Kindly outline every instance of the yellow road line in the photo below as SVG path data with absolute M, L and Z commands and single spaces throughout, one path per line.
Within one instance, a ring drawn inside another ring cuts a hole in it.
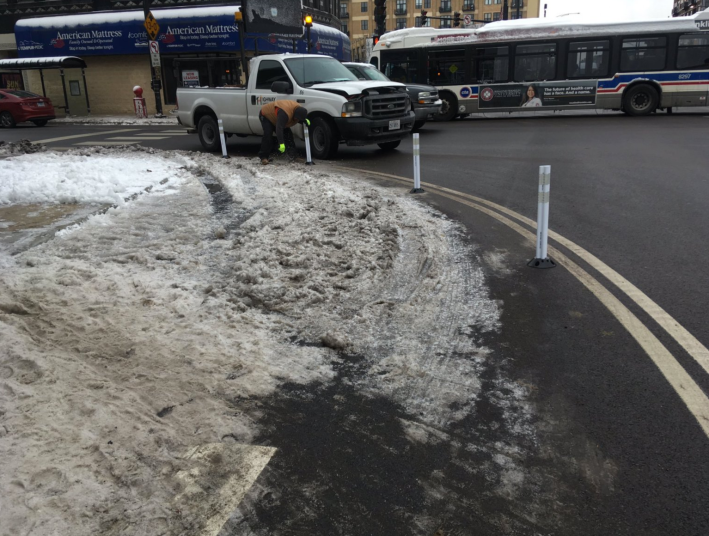
M 556 248 L 549 247 L 550 254 L 588 289 L 592 294 L 598 298 L 638 343 L 652 360 L 694 416 L 707 437 L 709 437 L 709 399 L 674 357 L 666 348 L 634 314 L 593 277 Z M 472 198 L 514 217 L 533 227 L 537 227 L 533 221 L 496 204 L 472 196 L 423 182 L 426 187 L 436 191 L 437 195 L 451 199 L 489 215 L 528 239 L 532 248 L 536 243 L 536 235 L 503 215 L 468 199 Z M 656 309 L 645 309 L 657 322 L 670 320 L 675 329 L 680 328 L 686 332 L 680 325 L 639 290 L 591 254 L 555 233 L 550 233 L 550 237 L 568 247 L 567 243 L 575 247 L 568 248 L 592 265 L 597 264 L 605 268 L 601 271 L 627 283 L 622 286 L 609 278 L 615 284 L 633 300 L 644 299 L 654 305 Z M 374 174 L 410 184 L 412 180 L 407 178 L 359 169 L 336 166 L 343 169 Z M 706 348 L 694 339 L 699 346 L 706 352 Z M 591 258 L 594 262 L 589 262 L 584 256 Z
M 80 138 L 85 137 L 90 137 L 104 135 L 119 133 L 134 131 L 140 129 L 118 129 L 120 130 L 103 131 L 99 131 L 94 133 L 88 134 L 84 134 L 67 136 L 33 141 L 33 143 L 49 143 L 57 141 Z

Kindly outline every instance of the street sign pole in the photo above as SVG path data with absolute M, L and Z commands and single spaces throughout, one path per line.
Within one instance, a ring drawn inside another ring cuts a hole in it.
M 145 20 L 144 24 L 149 38 L 149 45 L 151 76 L 151 87 L 154 91 L 156 103 L 156 117 L 164 117 L 163 112 L 161 96 L 160 92 L 162 88 L 160 73 L 159 47 L 157 53 L 157 61 L 154 59 L 156 54 L 153 47 L 157 46 L 157 39 L 159 31 L 159 26 L 149 9 L 149 0 L 143 0 L 143 5 Z M 155 41 L 155 45 L 151 44 Z M 157 62 L 157 68 L 155 65 Z
M 244 80 L 244 86 L 246 87 L 248 84 L 248 64 L 246 60 L 244 44 L 244 40 L 245 26 L 242 13 L 243 12 L 239 11 L 235 13 L 235 21 L 238 30 L 240 42 L 240 51 L 241 57 L 242 69 Z

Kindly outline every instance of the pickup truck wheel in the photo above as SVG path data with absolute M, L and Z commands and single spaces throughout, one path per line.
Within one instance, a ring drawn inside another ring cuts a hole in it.
M 220 142 L 218 126 L 215 120 L 210 116 L 204 116 L 199 120 L 197 129 L 200 142 L 206 151 L 213 152 L 220 150 Z
M 378 145 L 382 150 L 389 151 L 396 149 L 400 144 L 402 140 L 397 140 L 397 141 L 382 143 L 378 144 Z
M 336 136 L 335 129 L 329 121 L 321 117 L 312 118 L 310 129 L 309 128 L 312 156 L 318 159 L 329 159 L 334 157 L 337 152 L 339 141 Z

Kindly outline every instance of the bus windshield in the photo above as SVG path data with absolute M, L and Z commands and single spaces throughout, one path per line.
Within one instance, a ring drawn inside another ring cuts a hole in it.
M 321 83 L 336 82 L 357 81 L 357 77 L 351 73 L 348 69 L 335 59 L 307 57 L 305 58 L 296 58 L 286 59 L 285 63 L 290 72 L 301 87 L 307 87 Z

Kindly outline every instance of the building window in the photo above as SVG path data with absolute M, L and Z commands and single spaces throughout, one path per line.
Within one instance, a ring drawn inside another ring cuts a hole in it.
M 407 11 L 407 0 L 396 0 L 396 4 L 395 13 L 397 15 L 406 15 Z
M 493 12 L 493 20 L 495 21 L 499 21 L 500 19 L 500 14 L 499 12 L 495 12 L 494 14 Z
M 342 24 L 342 32 L 349 36 L 348 24 Z
M 484 4 L 486 5 L 490 5 L 492 4 L 492 0 L 484 0 Z
M 461 8 L 465 11 L 474 11 L 475 9 L 475 5 L 474 0 L 464 0 L 463 7 Z
M 368 2 L 361 2 L 361 12 L 363 12 L 363 13 L 368 11 Z
M 340 5 L 340 18 L 347 18 L 349 15 L 347 10 L 349 5 L 345 2 L 341 2 Z
M 424 8 L 426 9 L 430 9 L 431 7 L 431 0 L 424 0 Z
M 640 72 L 651 71 L 664 70 L 666 65 L 667 45 L 667 37 L 649 37 L 647 38 L 638 38 L 624 39 L 622 46 L 620 67 L 621 71 L 636 71 Z
M 406 19 L 404 18 L 397 18 L 396 21 L 396 29 L 405 29 L 406 27 Z
M 522 45 L 517 46 L 515 58 L 515 76 L 514 80 L 518 82 L 551 80 L 555 78 L 556 70 L 556 44 Z
M 422 9 L 422 0 L 415 0 L 415 9 Z
M 484 13 L 484 21 L 489 22 L 493 21 L 492 20 L 492 14 L 490 13 Z
M 494 3 L 499 5 L 500 3 L 501 5 L 501 0 L 494 0 Z
M 608 72 L 610 53 L 610 41 L 604 39 L 603 41 L 585 42 L 576 42 L 569 45 L 568 61 L 567 66 L 567 76 L 570 78 L 595 78 L 607 76 Z
M 451 2 L 451 0 L 441 0 L 440 11 L 441 13 L 450 12 L 452 11 Z
M 440 21 L 440 28 L 451 28 L 451 22 L 452 18 L 450 17 L 443 17 Z
M 361 30 L 366 31 L 368 30 L 368 20 L 362 20 L 361 23 Z

